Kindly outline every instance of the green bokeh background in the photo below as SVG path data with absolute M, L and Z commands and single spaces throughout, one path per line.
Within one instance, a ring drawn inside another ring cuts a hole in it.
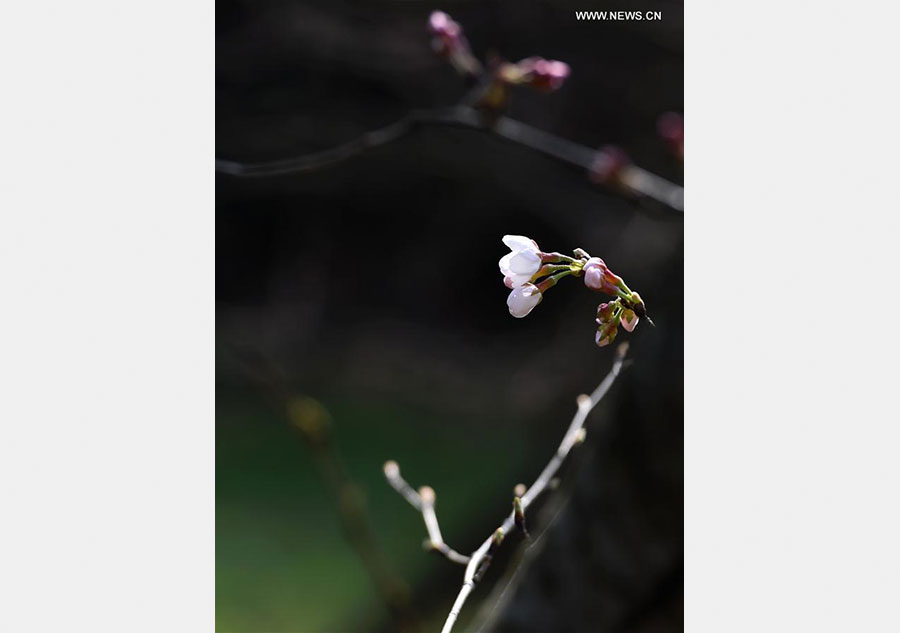
M 255 393 L 220 389 L 217 399 L 216 554 L 216 618 L 218 631 L 292 631 L 301 622 L 305 631 L 347 631 L 374 628 L 388 617 L 387 609 L 379 599 L 359 558 L 343 537 L 336 508 L 298 431 L 268 408 Z M 388 459 L 397 459 L 412 485 L 432 485 L 438 492 L 438 512 L 445 538 L 471 533 L 473 514 L 488 505 L 498 491 L 510 491 L 517 482 L 528 439 L 491 419 L 480 420 L 478 442 L 456 431 L 453 419 L 426 411 L 395 407 L 390 402 L 342 401 L 321 399 L 332 417 L 333 443 L 349 473 L 364 492 L 372 526 L 392 568 L 413 586 L 423 584 L 436 566 L 446 566 L 459 575 L 461 570 L 419 546 L 427 535 L 420 516 L 383 480 L 382 465 Z M 499 505 L 495 517 L 483 517 L 493 525 L 502 519 L 504 506 Z M 443 619 L 442 612 L 424 616 Z

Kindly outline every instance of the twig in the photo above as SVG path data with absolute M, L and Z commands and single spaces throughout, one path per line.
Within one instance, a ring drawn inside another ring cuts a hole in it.
M 417 493 L 401 476 L 399 466 L 395 461 L 388 461 L 384 466 L 384 473 L 389 483 L 416 509 L 422 513 L 429 537 L 426 543 L 429 548 L 440 553 L 453 562 L 464 565 L 469 562 L 469 557 L 458 553 L 445 543 L 441 534 L 435 510 L 436 495 L 433 489 L 427 486 L 422 487 Z
M 464 105 L 456 107 L 413 111 L 401 120 L 382 128 L 365 134 L 354 140 L 330 149 L 285 160 L 248 164 L 216 158 L 216 170 L 231 175 L 245 177 L 259 177 L 311 172 L 330 166 L 374 148 L 390 143 L 407 135 L 424 125 L 459 127 L 483 131 L 515 144 L 523 146 L 570 165 L 590 171 L 596 156 L 596 150 L 562 138 L 507 117 L 500 117 L 491 123 L 474 108 Z M 683 211 L 683 188 L 634 165 L 627 165 L 622 169 L 621 181 L 630 191 L 654 199 L 679 211 Z
M 410 591 L 407 582 L 395 572 L 375 536 L 367 511 L 365 494 L 348 472 L 333 441 L 331 416 L 321 403 L 314 399 L 295 395 L 289 390 L 280 367 L 266 357 L 261 357 L 255 362 L 240 349 L 230 349 L 246 378 L 257 387 L 264 401 L 277 416 L 283 417 L 300 433 L 335 507 L 346 541 L 356 553 L 376 590 L 386 605 L 398 631 L 406 633 L 418 633 L 421 628 L 420 616 L 411 608 L 409 599 Z
M 495 620 L 506 608 L 514 594 L 517 584 L 546 545 L 546 537 L 553 528 L 572 496 L 574 489 L 574 483 L 570 481 L 562 488 L 554 488 L 555 493 L 541 509 L 541 530 L 537 535 L 530 538 L 527 546 L 519 552 L 509 565 L 503 578 L 497 582 L 474 619 L 478 626 L 477 631 L 481 633 L 493 630 Z M 628 367 L 629 362 L 623 363 L 623 369 Z M 585 453 L 580 453 L 578 458 L 583 459 Z
M 525 512 L 547 489 L 574 446 L 582 442 L 585 437 L 584 423 L 588 415 L 607 393 L 622 369 L 628 345 L 624 342 L 616 349 L 616 356 L 611 370 L 590 396 L 581 394 L 577 399 L 577 410 L 556 452 L 535 481 L 523 494 L 518 495 L 512 512 L 482 545 L 471 554 L 467 563 L 462 586 L 442 629 L 442 633 L 450 633 L 466 600 L 486 570 L 494 553 L 501 541 L 518 527 L 524 525 Z M 421 493 L 417 502 L 408 495 L 416 492 L 399 477 L 399 468 L 394 461 L 385 464 L 385 473 L 390 483 L 418 510 L 423 506 Z M 402 484 L 396 483 L 398 479 Z

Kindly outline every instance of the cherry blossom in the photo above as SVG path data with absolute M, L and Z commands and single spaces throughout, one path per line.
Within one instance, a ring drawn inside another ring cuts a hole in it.
M 510 248 L 510 252 L 503 256 L 499 261 L 499 268 L 504 277 L 504 283 L 509 288 L 517 288 L 531 281 L 532 277 L 540 270 L 542 261 L 542 254 L 535 241 L 521 235 L 505 235 L 502 240 L 505 245 Z
M 541 301 L 543 296 L 539 289 L 533 284 L 527 283 L 512 290 L 507 300 L 510 314 L 514 317 L 518 318 L 522 318 L 528 315 Z

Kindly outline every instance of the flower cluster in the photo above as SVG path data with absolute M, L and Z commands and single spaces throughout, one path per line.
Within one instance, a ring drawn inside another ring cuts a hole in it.
M 441 11 L 435 11 L 430 15 L 427 29 L 432 38 L 432 46 L 438 55 L 448 60 L 460 74 L 470 77 L 484 79 L 483 91 L 476 103 L 483 109 L 495 113 L 504 110 L 508 102 L 511 86 L 524 85 L 545 93 L 555 91 L 561 87 L 570 73 L 570 67 L 564 62 L 535 57 L 530 57 L 513 64 L 503 59 L 489 62 L 489 72 L 485 75 L 482 70 L 482 65 L 472 53 L 461 26 L 447 14 Z
M 611 301 L 598 305 L 596 342 L 598 346 L 604 346 L 615 340 L 620 324 L 627 332 L 632 332 L 642 317 L 648 319 L 644 303 L 639 294 L 629 289 L 621 277 L 612 272 L 603 260 L 597 257 L 592 257 L 582 249 L 576 249 L 572 257 L 555 252 L 546 253 L 541 251 L 537 243 L 528 237 L 517 235 L 505 235 L 501 240 L 511 250 L 499 260 L 499 268 L 504 277 L 504 284 L 511 290 L 507 302 L 510 314 L 517 318 L 525 318 L 542 300 L 544 294 L 566 276 L 582 277 L 585 287 L 614 297 Z

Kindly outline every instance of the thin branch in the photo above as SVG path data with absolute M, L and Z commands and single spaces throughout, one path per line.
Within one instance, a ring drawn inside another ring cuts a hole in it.
M 577 410 L 558 449 L 542 472 L 521 498 L 523 513 L 547 488 L 572 448 L 584 439 L 583 427 L 586 417 L 607 393 L 621 370 L 627 350 L 627 342 L 617 348 L 616 357 L 612 369 L 590 396 L 582 395 L 577 398 Z M 442 629 L 442 633 L 450 633 L 462 608 L 475 585 L 476 574 L 481 575 L 484 571 L 482 564 L 492 546 L 495 537 L 491 536 L 472 554 L 464 575 L 463 585 Z M 499 529 L 507 536 L 516 528 L 515 510 L 506 519 Z
M 430 110 L 415 110 L 399 121 L 363 135 L 356 139 L 333 148 L 285 160 L 257 163 L 243 163 L 216 158 L 216 171 L 240 177 L 259 177 L 311 172 L 330 166 L 406 136 L 425 125 L 458 127 L 482 131 L 518 145 L 523 146 L 570 165 L 589 171 L 596 156 L 596 150 L 562 138 L 508 117 L 500 117 L 491 123 L 471 106 L 460 106 Z M 622 168 L 621 182 L 631 192 L 654 199 L 679 211 L 683 211 L 683 188 L 634 165 L 629 165 Z
M 586 432 L 584 424 L 588 415 L 607 393 L 622 369 L 628 345 L 624 343 L 617 348 L 614 363 L 608 374 L 591 395 L 580 395 L 577 399 L 577 410 L 557 450 L 533 484 L 525 492 L 517 488 L 512 511 L 502 524 L 468 558 L 462 586 L 442 629 L 442 633 L 450 633 L 465 602 L 485 572 L 502 540 L 517 528 L 523 529 L 525 524 L 525 512 L 548 488 L 573 447 L 584 441 Z M 390 461 L 385 464 L 385 474 L 389 482 L 412 506 L 424 513 L 429 506 L 433 511 L 434 491 L 426 487 L 417 492 L 402 479 L 396 462 Z M 436 517 L 433 517 L 437 538 L 441 538 L 437 528 Z M 431 539 L 435 540 L 431 527 L 428 528 Z M 426 517 L 426 526 L 429 521 Z
M 628 165 L 623 168 L 621 179 L 625 187 L 644 196 L 654 199 L 672 208 L 684 212 L 684 188 L 674 185 L 665 179 L 635 165 Z
M 384 466 L 384 472 L 388 482 L 399 493 L 416 509 L 421 512 L 424 520 L 429 537 L 427 544 L 428 548 L 440 553 L 452 562 L 464 565 L 469 562 L 469 557 L 461 554 L 449 547 L 444 541 L 439 526 L 435 510 L 436 495 L 432 487 L 424 486 L 417 492 L 401 476 L 398 464 L 394 461 L 388 461 Z
M 530 566 L 546 545 L 548 535 L 554 527 L 571 498 L 574 490 L 574 484 L 571 480 L 553 489 L 554 493 L 540 510 L 541 524 L 540 532 L 529 540 L 528 546 L 520 550 L 508 566 L 503 578 L 498 581 L 474 618 L 479 633 L 493 630 L 495 621 L 506 608 L 513 596 L 517 585 L 525 575 Z M 579 453 L 579 459 L 584 459 L 584 453 Z M 524 485 L 520 484 L 524 493 Z M 627 361 L 623 368 L 628 366 Z

